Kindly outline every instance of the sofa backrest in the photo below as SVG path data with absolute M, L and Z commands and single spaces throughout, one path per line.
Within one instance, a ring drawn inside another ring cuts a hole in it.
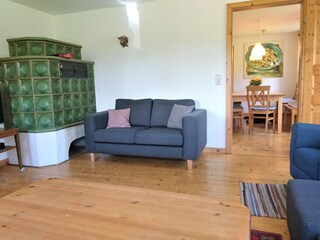
M 121 109 L 130 108 L 130 118 L 129 120 L 131 125 L 136 126 L 143 126 L 150 127 L 151 114 L 152 108 L 152 103 L 153 103 L 152 99 L 136 99 L 138 100 L 130 99 L 117 99 L 115 108 L 117 109 Z
M 170 116 L 173 105 L 175 104 L 187 106 L 194 106 L 195 104 L 194 100 L 190 99 L 181 99 L 173 100 L 159 99 L 155 99 L 154 98 L 153 103 L 151 118 L 151 127 L 167 127 L 168 120 Z

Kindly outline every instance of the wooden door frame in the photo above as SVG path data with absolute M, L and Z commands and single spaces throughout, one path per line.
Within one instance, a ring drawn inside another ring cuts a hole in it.
M 238 11 L 251 10 L 262 8 L 276 7 L 280 6 L 284 6 L 297 4 L 301 4 L 301 9 L 303 9 L 303 4 L 304 0 L 254 0 L 252 1 L 240 2 L 227 4 L 227 37 L 227 49 L 226 81 L 226 153 L 232 153 L 232 132 L 233 128 L 232 105 L 232 92 L 234 79 L 233 78 L 232 68 L 233 50 L 232 52 L 233 44 L 233 13 Z M 300 28 L 303 27 L 302 20 L 304 17 L 305 11 L 301 10 L 301 21 Z M 301 33 L 300 35 L 300 46 L 303 46 L 303 38 Z M 299 76 L 301 75 L 301 71 L 299 71 Z M 299 67 L 301 70 L 301 63 Z M 300 33 L 303 30 L 300 29 Z M 301 52 L 300 54 L 300 60 L 301 58 Z M 299 77 L 299 82 L 300 80 L 300 76 Z

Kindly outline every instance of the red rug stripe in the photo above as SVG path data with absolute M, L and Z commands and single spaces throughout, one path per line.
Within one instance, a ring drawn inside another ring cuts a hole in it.
M 281 234 L 266 232 L 258 230 L 251 229 L 251 240 L 282 240 L 282 236 Z

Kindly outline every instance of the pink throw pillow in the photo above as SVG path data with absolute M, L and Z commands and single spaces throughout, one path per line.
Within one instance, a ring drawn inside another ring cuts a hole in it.
M 108 121 L 107 128 L 117 128 L 115 127 L 122 128 L 131 127 L 130 122 L 129 124 L 130 112 L 130 108 L 126 108 L 128 109 L 121 109 L 117 110 L 113 109 L 108 110 Z

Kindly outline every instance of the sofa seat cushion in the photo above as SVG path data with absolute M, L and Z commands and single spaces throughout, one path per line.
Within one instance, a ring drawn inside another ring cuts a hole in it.
M 94 134 L 94 140 L 95 142 L 106 143 L 118 143 L 129 144 L 133 144 L 135 140 L 135 134 L 140 131 L 148 129 L 147 127 L 133 127 L 129 128 L 116 128 L 100 129 L 95 131 Z
M 312 148 L 297 148 L 295 151 L 294 163 L 296 167 L 300 169 L 307 174 L 310 178 L 311 179 L 319 179 L 319 175 L 320 157 L 319 159 L 320 153 L 320 149 Z
M 135 143 L 137 144 L 152 145 L 157 145 L 176 146 L 182 146 L 183 144 L 183 140 L 182 131 L 179 129 L 163 128 L 159 127 L 155 127 L 153 128 L 149 128 L 149 129 L 137 132 L 135 136 Z

